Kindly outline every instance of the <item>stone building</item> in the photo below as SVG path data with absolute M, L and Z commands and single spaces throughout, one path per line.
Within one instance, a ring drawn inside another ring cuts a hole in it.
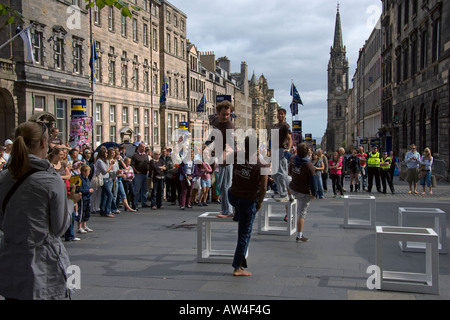
M 15 128 L 18 124 L 30 119 L 41 121 L 51 125 L 57 125 L 64 137 L 68 138 L 71 98 L 91 99 L 91 87 L 89 77 L 89 52 L 90 48 L 89 29 L 89 15 L 87 10 L 77 10 L 71 7 L 73 1 L 11 1 L 9 7 L 22 13 L 25 27 L 31 25 L 30 32 L 34 63 L 26 60 L 26 49 L 22 40 L 19 36 L 3 48 L 0 52 L 2 66 L 0 76 L 0 120 L 2 124 L 0 132 L 0 141 L 9 138 L 13 138 Z M 4 28 L 0 35 L 0 42 L 4 43 L 16 34 L 16 28 L 23 27 L 17 22 Z
M 196 123 L 207 128 L 207 120 L 198 118 L 196 109 L 204 94 L 206 98 L 207 115 L 215 113 L 217 95 L 231 95 L 237 116 L 235 120 L 236 126 L 245 130 L 252 127 L 252 103 L 247 62 L 241 62 L 240 71 L 231 74 L 231 61 L 224 56 L 216 60 L 214 52 L 201 52 L 187 40 L 187 15 L 166 0 L 133 0 L 126 3 L 138 6 L 141 10 L 131 10 L 131 17 L 123 17 L 118 9 L 106 6 L 100 10 L 96 7 L 86 10 L 84 0 L 26 0 L 19 2 L 11 1 L 13 9 L 23 13 L 25 26 L 33 23 L 31 34 L 35 63 L 25 61 L 26 52 L 23 41 L 19 37 L 0 51 L 0 119 L 4 125 L 0 130 L 0 141 L 12 137 L 14 128 L 20 123 L 31 118 L 59 128 L 62 139 L 68 142 L 70 131 L 71 99 L 86 99 L 88 116 L 93 116 L 93 137 L 94 147 L 105 141 L 124 142 L 133 141 L 139 132 L 149 147 L 158 148 L 172 145 L 171 135 L 181 122 Z M 14 35 L 18 23 L 3 28 L 5 32 L 0 32 L 0 40 L 4 43 Z M 90 60 L 93 42 L 96 47 L 97 59 L 94 64 L 95 82 L 91 81 Z M 159 102 L 164 81 L 169 85 L 166 100 Z
M 349 67 L 346 55 L 346 48 L 343 43 L 343 39 L 340 15 L 338 7 L 336 17 L 335 32 L 333 45 L 330 52 L 330 58 L 328 68 L 328 113 L 327 128 L 322 143 L 322 148 L 329 153 L 335 151 L 342 146 L 346 147 L 346 127 L 347 99 L 349 90 L 348 81 Z
M 252 111 L 253 115 L 252 120 L 252 126 L 256 131 L 263 129 L 270 131 L 275 123 L 277 123 L 277 110 L 279 106 L 277 102 L 274 98 L 274 90 L 269 88 L 267 80 L 264 75 L 261 75 L 258 80 L 254 72 L 250 81 L 250 96 L 252 100 Z
M 383 74 L 382 83 L 382 117 L 383 133 L 392 135 L 393 147 L 401 159 L 409 149 L 409 145 L 413 143 L 417 145 L 418 150 L 421 154 L 425 147 L 429 147 L 435 159 L 435 163 L 442 163 L 440 172 L 434 171 L 437 175 L 448 177 L 448 172 L 450 160 L 450 145 L 448 137 L 450 133 L 449 119 L 450 71 L 450 2 L 433 0 L 421 1 L 416 0 L 408 1 L 383 0 L 382 5 L 382 70 Z

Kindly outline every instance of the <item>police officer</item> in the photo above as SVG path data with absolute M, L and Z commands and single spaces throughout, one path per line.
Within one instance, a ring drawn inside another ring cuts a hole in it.
M 388 158 L 387 152 L 383 152 L 382 155 L 382 159 L 380 163 L 380 168 L 381 168 L 380 172 L 383 189 L 382 193 L 386 193 L 386 182 L 387 182 L 393 195 L 395 192 L 392 179 L 391 171 L 390 169 L 392 164 L 392 160 L 389 156 Z
M 380 177 L 380 165 L 381 159 L 380 154 L 378 151 L 378 145 L 377 147 L 376 145 L 372 147 L 372 151 L 368 154 L 367 158 L 368 176 L 368 192 L 371 192 L 373 183 L 373 179 L 375 176 L 375 180 L 377 191 L 381 193 Z

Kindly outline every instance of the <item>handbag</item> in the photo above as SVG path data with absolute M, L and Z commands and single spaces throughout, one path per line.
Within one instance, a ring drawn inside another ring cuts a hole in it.
M 93 188 L 97 188 L 103 186 L 104 182 L 103 179 L 103 175 L 101 174 L 97 174 L 99 175 L 94 175 L 91 182 Z
M 425 168 L 425 165 L 420 165 L 419 168 L 419 173 L 418 175 L 419 179 L 422 179 L 426 177 L 426 172 L 427 172 Z

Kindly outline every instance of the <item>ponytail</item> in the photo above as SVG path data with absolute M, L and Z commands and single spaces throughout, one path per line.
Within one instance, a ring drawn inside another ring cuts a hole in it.
M 42 139 L 44 133 L 41 125 L 35 122 L 25 122 L 20 125 L 16 129 L 15 134 L 15 138 L 11 152 L 11 156 L 10 161 L 8 165 L 8 170 L 12 175 L 14 179 L 19 179 L 22 175 L 28 171 L 30 167 L 29 154 L 38 146 Z
M 12 175 L 15 179 L 19 179 L 23 174 L 29 170 L 29 164 L 28 149 L 22 136 L 19 136 L 15 138 L 11 152 L 11 157 L 10 162 L 8 166 L 8 170 L 10 171 Z

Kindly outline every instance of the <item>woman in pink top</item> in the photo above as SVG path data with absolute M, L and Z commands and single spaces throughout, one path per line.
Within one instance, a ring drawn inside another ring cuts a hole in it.
M 206 203 L 208 195 L 209 189 L 211 186 L 211 177 L 212 169 L 211 167 L 208 163 L 204 162 L 200 165 L 200 163 L 197 168 L 197 172 L 199 178 L 200 176 L 201 188 L 201 192 L 198 204 L 199 206 L 204 205 L 202 206 L 207 206 L 207 203 Z
M 332 185 L 334 196 L 335 197 L 337 196 L 336 189 L 340 192 L 342 198 L 343 196 L 343 191 L 341 183 L 342 165 L 343 167 L 342 160 L 339 156 L 338 152 L 335 152 L 332 157 L 329 161 L 330 177 L 332 181 Z

